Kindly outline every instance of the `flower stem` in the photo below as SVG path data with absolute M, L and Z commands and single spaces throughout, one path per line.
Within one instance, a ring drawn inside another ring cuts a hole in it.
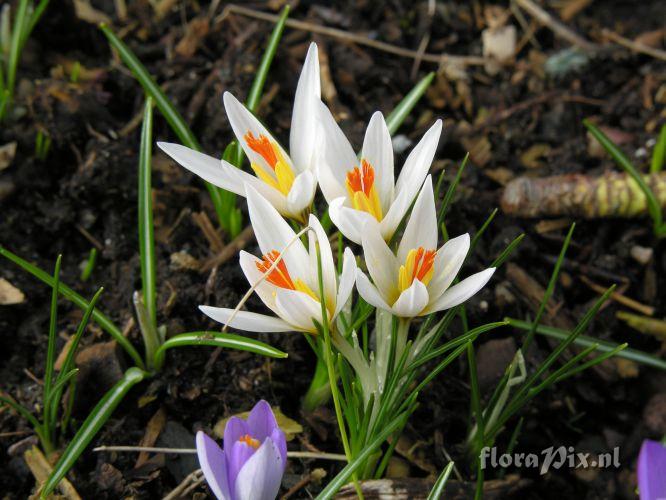
M 329 384 L 336 414 L 336 418 L 338 422 L 343 446 L 346 458 L 349 464 L 352 460 L 352 456 L 343 415 L 339 399 L 339 395 L 334 363 L 332 355 L 331 338 L 329 329 L 328 312 L 326 305 L 326 299 L 324 291 L 323 276 L 321 257 L 318 240 L 315 244 L 316 245 L 319 291 L 321 303 L 322 320 L 321 329 L 323 333 L 324 341 L 324 353 L 328 374 Z M 352 477 L 356 491 L 360 500 L 365 500 L 358 481 L 356 473 L 353 473 Z

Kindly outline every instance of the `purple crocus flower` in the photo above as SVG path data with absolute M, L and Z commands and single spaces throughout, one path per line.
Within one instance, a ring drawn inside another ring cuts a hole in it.
M 639 494 L 641 500 L 666 500 L 666 447 L 657 441 L 649 440 L 644 440 L 639 455 L 637 469 Z
M 246 420 L 234 416 L 228 420 L 224 434 L 224 451 L 220 448 L 216 442 L 200 430 L 196 436 L 196 445 L 199 463 L 210 488 L 218 500 L 274 500 L 278 494 L 282 478 L 286 465 L 287 451 L 285 434 L 279 427 L 269 404 L 262 399 L 254 407 Z

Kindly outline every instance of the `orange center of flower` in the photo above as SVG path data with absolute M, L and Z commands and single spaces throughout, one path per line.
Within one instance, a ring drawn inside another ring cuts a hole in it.
M 425 285 L 429 283 L 433 275 L 434 269 L 434 261 L 436 254 L 436 250 L 426 250 L 422 247 L 410 250 L 405 261 L 405 264 L 400 267 L 399 272 L 399 288 L 401 292 L 410 287 L 416 278 Z
M 374 186 L 375 176 L 375 171 L 371 164 L 366 160 L 362 159 L 360 168 L 357 166 L 346 174 L 346 186 L 353 208 L 369 213 L 379 221 L 381 221 L 383 217 L 380 201 L 376 190 Z
M 279 259 L 281 253 L 276 250 L 272 250 L 267 254 L 262 256 L 262 262 L 256 262 L 257 269 L 266 275 L 267 272 L 266 280 L 270 283 L 280 288 L 299 291 L 308 295 L 318 302 L 319 299 L 308 285 L 300 279 L 292 280 L 284 260 L 281 258 L 274 268 L 270 270 L 271 266 Z
M 284 195 L 288 194 L 295 179 L 295 175 L 289 164 L 285 159 L 278 145 L 261 133 L 258 138 L 249 130 L 243 137 L 244 141 L 250 149 L 260 155 L 272 170 L 268 171 L 263 167 L 251 161 L 251 166 L 257 177 L 279 191 Z
M 242 442 L 255 449 L 259 449 L 260 443 L 257 439 L 255 439 L 248 434 L 244 434 L 246 435 L 241 436 L 238 441 Z

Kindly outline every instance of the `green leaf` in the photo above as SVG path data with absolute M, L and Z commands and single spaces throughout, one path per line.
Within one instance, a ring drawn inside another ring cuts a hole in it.
M 553 270 L 547 287 L 543 297 L 542 298 L 535 319 L 534 317 L 533 325 L 521 347 L 523 353 L 527 352 L 530 344 L 534 336 L 536 328 L 540 322 L 544 311 L 553 293 L 559 275 L 560 269 L 571 241 L 572 236 L 575 229 L 575 223 L 573 223 L 570 228 L 568 233 L 562 246 L 557 260 Z
M 400 414 L 384 427 L 374 440 L 368 444 L 358 456 L 352 461 L 347 464 L 320 493 L 316 498 L 318 500 L 325 500 L 332 499 L 337 492 L 361 466 L 365 465 L 365 461 L 374 453 L 389 436 L 406 422 L 410 412 L 405 412 Z
M 30 411 L 20 404 L 6 397 L 0 395 L 0 403 L 8 406 L 12 408 L 30 423 L 35 430 L 40 430 L 41 426 L 39 422 L 30 412 Z
M 273 29 L 265 51 L 249 92 L 247 97 L 246 104 L 247 108 L 254 113 L 258 108 L 267 76 L 269 71 L 285 27 L 286 21 L 289 15 L 290 9 L 290 5 L 285 5 L 278 20 Z
M 78 431 L 61 456 L 40 492 L 40 497 L 45 500 L 71 468 L 82 453 L 109 418 L 115 409 L 129 391 L 133 387 L 144 379 L 147 373 L 135 366 L 126 371 L 122 379 L 104 395 L 83 423 Z
M 396 132 L 429 87 L 435 75 L 434 71 L 430 73 L 420 80 L 400 102 L 386 118 L 386 123 L 390 134 L 394 134 Z
M 66 373 L 73 371 L 74 359 L 78 346 L 98 300 L 104 289 L 100 287 L 89 303 L 80 322 L 76 332 L 72 339 L 71 343 L 60 372 L 56 380 L 56 385 L 60 388 L 52 390 L 54 393 L 50 410 L 50 422 L 45 421 L 45 425 L 55 428 L 57 417 L 57 407 L 60 403 L 61 396 L 64 388 L 62 380 Z M 45 403 L 45 408 L 48 406 Z
M 648 366 L 664 370 L 666 370 L 666 361 L 656 356 L 634 349 L 628 348 L 618 352 L 616 356 L 626 359 Z M 612 352 L 622 345 L 616 343 L 587 336 L 581 335 L 574 340 L 574 344 L 583 347 L 587 347 L 597 344 L 596 350 L 600 352 Z M 560 340 L 566 339 L 570 335 L 568 331 L 544 325 L 539 325 L 536 330 L 537 334 Z M 507 318 L 506 320 L 510 326 L 523 330 L 529 330 L 531 327 L 531 323 L 517 319 Z
M 661 128 L 660 133 L 654 148 L 652 157 L 651 162 L 650 173 L 658 173 L 662 171 L 666 155 L 666 123 Z
M 26 23 L 28 7 L 28 0 L 19 0 L 14 20 L 7 64 L 7 75 L 6 88 L 9 93 L 9 99 L 11 100 L 14 90 L 18 65 L 22 46 L 22 41 L 25 23 Z
M 449 464 L 445 467 L 435 483 L 426 500 L 440 500 L 445 490 L 446 484 L 452 471 L 454 466 L 454 462 L 449 462 Z
M 44 402 L 50 400 L 55 360 L 56 335 L 57 319 L 57 302 L 59 291 L 59 280 L 62 256 L 58 255 L 55 266 L 53 277 L 49 327 L 49 332 L 47 344 L 47 351 L 43 391 Z M 44 405 L 44 422 L 50 422 L 50 406 Z M 49 438 L 53 437 L 49 432 Z
M 52 416 L 57 409 L 59 396 L 61 394 L 64 387 L 79 371 L 78 367 L 66 372 L 62 371 L 56 382 L 53 386 L 52 390 L 48 398 L 44 400 L 44 408 L 51 408 L 51 414 Z
M 493 262 L 490 267 L 495 267 L 497 268 L 503 265 L 503 264 L 513 252 L 517 246 L 521 243 L 525 236 L 525 233 L 522 233 L 514 239 L 505 249 Z
M 147 97 L 144 108 L 143 123 L 141 134 L 139 165 L 138 208 L 139 248 L 141 268 L 143 299 L 148 315 L 149 320 L 152 324 L 153 328 L 157 328 L 156 313 L 156 275 L 154 234 L 151 173 L 152 145 L 153 102 L 151 97 Z
M 466 166 L 468 162 L 469 157 L 469 153 L 467 153 L 464 158 L 457 172 L 456 176 L 454 180 L 448 188 L 439 211 L 437 221 L 438 225 L 442 224 L 445 216 L 448 211 L 451 202 Z
M 662 225 L 663 218 L 662 217 L 661 207 L 656 197 L 646 182 L 643 175 L 637 171 L 630 161 L 624 154 L 601 130 L 588 120 L 583 120 L 584 124 L 593 136 L 612 157 L 619 166 L 634 180 L 641 190 L 646 198 L 648 211 L 653 221 L 655 234 L 659 236 L 659 233 L 663 230 Z
M 160 365 L 163 360 L 166 350 L 177 347 L 194 346 L 208 346 L 225 348 L 246 351 L 273 358 L 287 358 L 288 354 L 260 341 L 239 335 L 205 331 L 178 334 L 165 341 L 156 352 L 156 365 Z
M 159 110 L 164 116 L 174 132 L 185 146 L 198 151 L 201 149 L 191 130 L 169 99 L 160 88 L 144 66 L 126 44 L 117 37 L 108 26 L 102 23 L 100 27 L 112 46 L 118 53 L 123 61 L 133 74 L 148 95 L 154 99 Z M 227 217 L 222 208 L 222 190 L 206 181 L 206 185 L 222 227 Z
M 113 337 L 116 341 L 127 353 L 138 367 L 143 368 L 144 366 L 143 360 L 136 350 L 118 327 L 105 315 L 96 310 L 92 313 L 92 317 L 99 326 Z M 49 274 L 37 267 L 14 254 L 0 245 L 0 254 L 51 287 L 54 285 L 53 279 Z M 72 302 L 80 308 L 84 310 L 88 309 L 89 303 L 83 297 L 64 284 L 61 283 L 59 287 L 59 293 Z

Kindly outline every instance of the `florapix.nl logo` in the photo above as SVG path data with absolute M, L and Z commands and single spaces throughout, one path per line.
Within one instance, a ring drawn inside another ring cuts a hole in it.
M 480 454 L 480 465 L 481 469 L 502 467 L 531 468 L 538 469 L 542 476 L 552 469 L 568 468 L 575 469 L 598 468 L 620 468 L 619 447 L 613 448 L 612 452 L 598 453 L 577 452 L 572 445 L 568 447 L 563 446 L 555 447 L 551 446 L 538 453 L 498 453 L 497 447 L 484 447 Z

